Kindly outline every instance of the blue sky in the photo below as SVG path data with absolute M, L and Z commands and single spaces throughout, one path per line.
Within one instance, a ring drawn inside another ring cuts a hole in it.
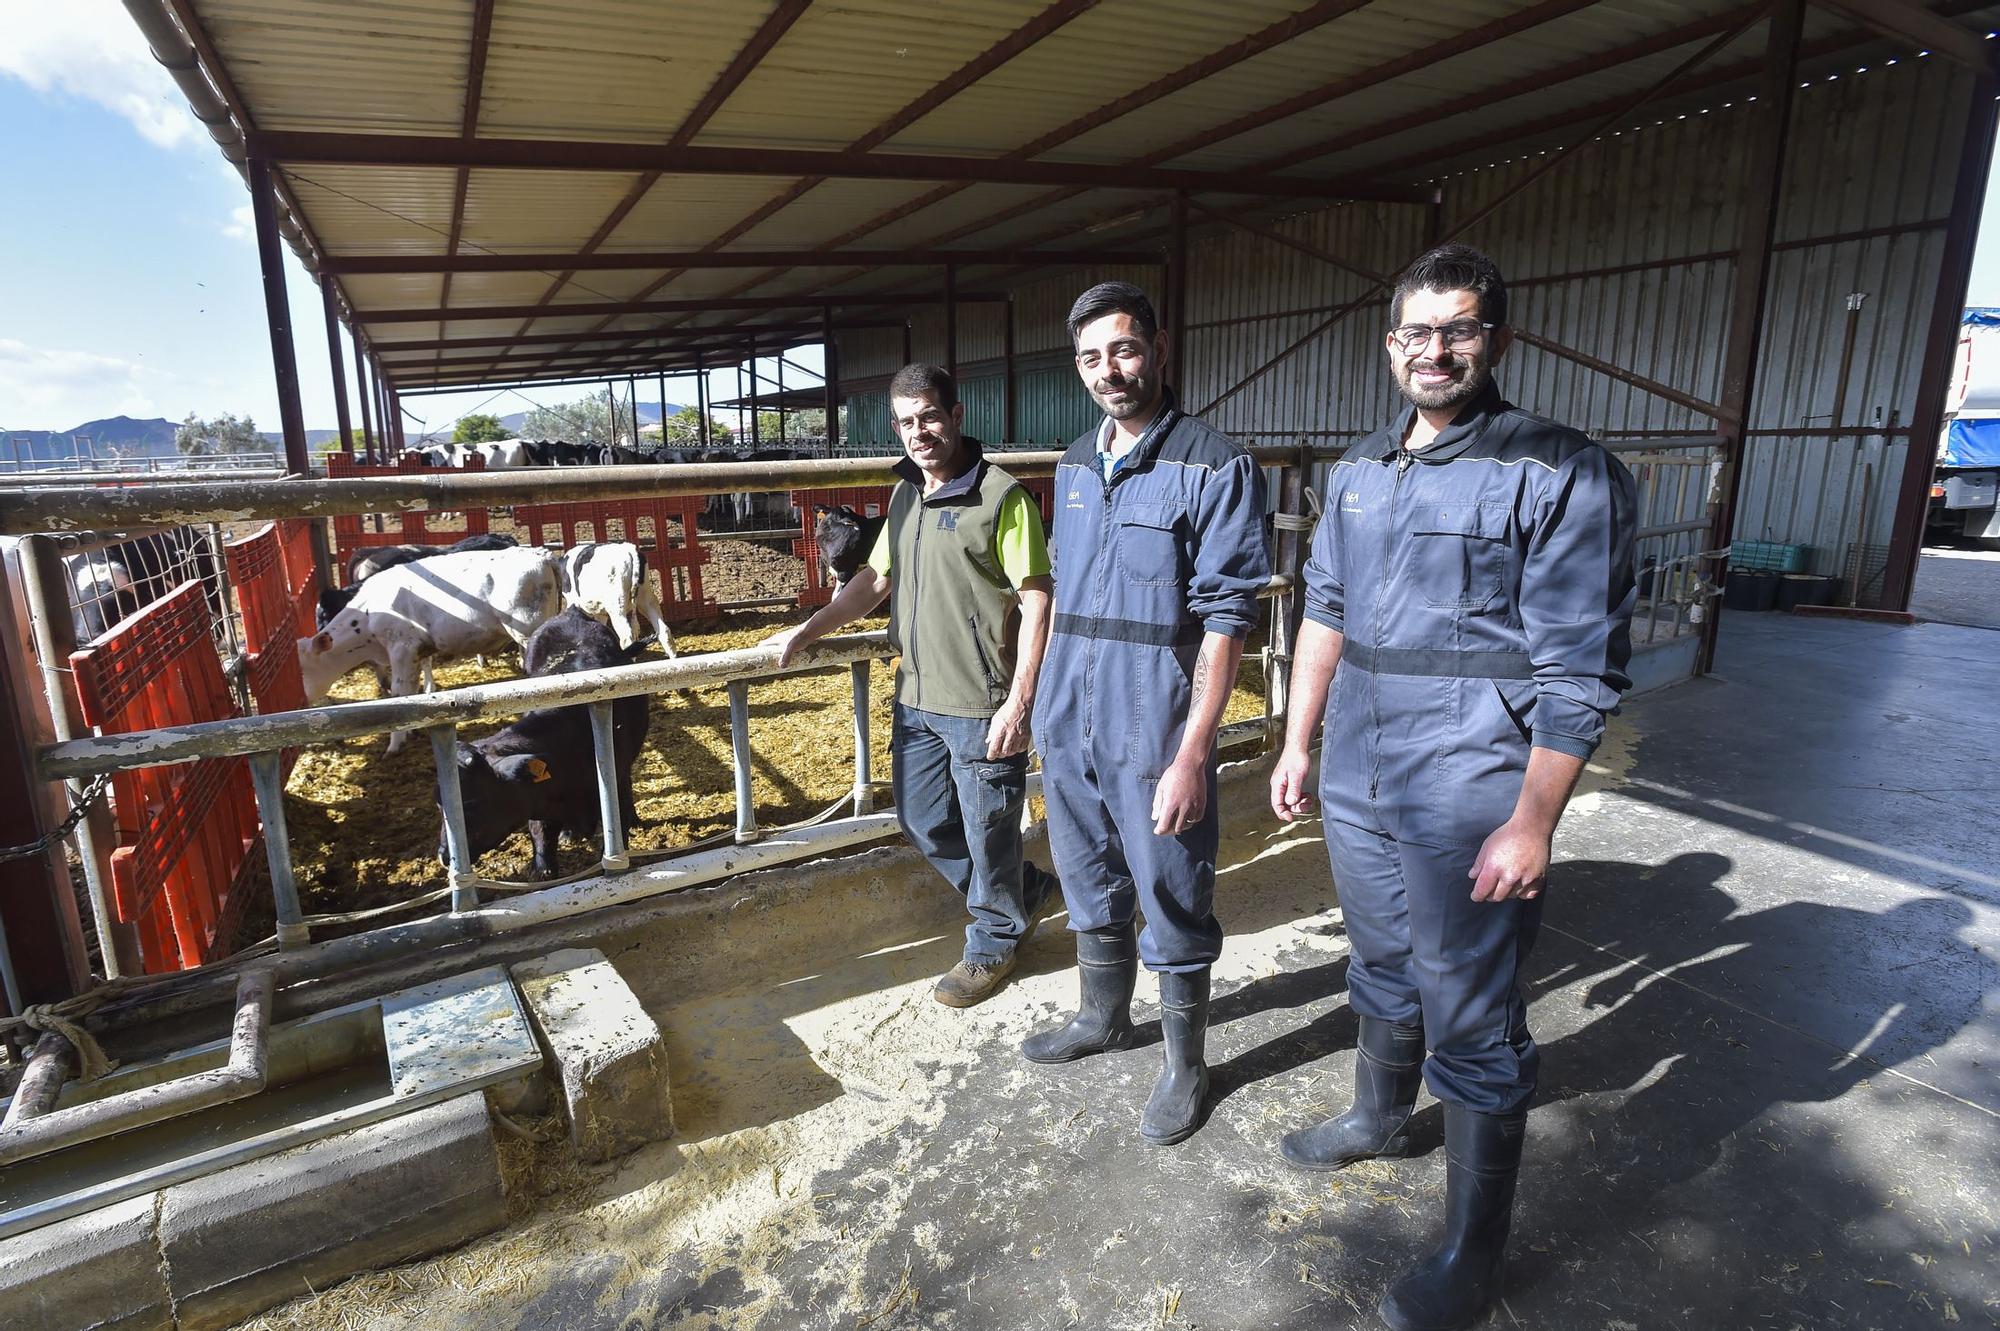
M 0 0 L 0 162 L 7 188 L 0 214 L 0 429 L 68 429 L 86 420 L 122 414 L 140 417 L 249 413 L 266 430 L 279 426 L 268 336 L 245 187 L 191 115 L 117 0 Z M 320 293 L 287 250 L 287 270 L 306 425 L 329 429 L 335 422 Z M 1967 302 L 2000 306 L 2000 207 L 1987 208 Z M 408 407 L 434 427 L 489 402 L 487 393 L 409 399 Z M 503 414 L 527 405 L 520 394 L 507 394 L 485 407 Z M 671 401 L 692 401 L 693 381 L 668 382 Z M 581 389 L 536 391 L 542 401 L 570 401 Z M 817 348 L 793 358 L 818 369 Z

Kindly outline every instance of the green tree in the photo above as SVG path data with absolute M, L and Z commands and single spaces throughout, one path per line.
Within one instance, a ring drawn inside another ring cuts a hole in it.
M 177 452 L 187 456 L 211 456 L 219 454 L 268 451 L 270 446 L 260 438 L 253 420 L 248 416 L 239 418 L 228 412 L 210 421 L 203 421 L 191 412 L 176 429 L 175 444 Z
M 701 414 L 697 407 L 691 405 L 683 407 L 665 420 L 662 438 L 664 445 L 675 447 L 699 446 L 701 442 Z M 709 438 L 713 446 L 724 446 L 731 440 L 731 430 L 721 422 L 711 418 Z
M 477 443 L 502 440 L 509 437 L 498 416 L 490 414 L 475 414 L 460 417 L 454 428 L 453 443 Z
M 601 445 L 630 442 L 630 422 L 612 414 L 607 396 L 595 395 L 565 404 L 535 407 L 526 414 L 521 430 L 521 437 L 532 440 L 563 440 L 574 443 Z

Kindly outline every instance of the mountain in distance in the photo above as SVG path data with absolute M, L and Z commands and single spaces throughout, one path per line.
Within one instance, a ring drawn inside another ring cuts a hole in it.
M 68 460 L 78 456 L 174 456 L 175 424 L 162 418 L 140 419 L 121 416 L 88 421 L 65 431 L 0 429 L 0 458 L 11 462 L 17 458 L 24 463 Z

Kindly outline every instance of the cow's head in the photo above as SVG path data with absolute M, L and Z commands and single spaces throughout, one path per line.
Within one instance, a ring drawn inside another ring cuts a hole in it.
M 457 764 L 462 807 L 464 811 L 469 856 L 475 862 L 536 816 L 535 810 L 547 803 L 543 792 L 555 777 L 555 770 L 541 757 L 519 753 L 490 760 L 482 750 L 470 745 L 459 748 Z M 437 854 L 440 863 L 449 864 L 448 845 L 442 820 L 442 796 L 436 796 L 441 815 Z

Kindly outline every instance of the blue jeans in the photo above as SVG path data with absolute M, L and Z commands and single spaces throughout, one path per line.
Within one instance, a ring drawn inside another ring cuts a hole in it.
M 893 790 L 899 823 L 907 839 L 966 900 L 972 919 L 966 930 L 965 962 L 991 966 L 1010 958 L 1036 912 L 1056 886 L 1055 876 L 1024 860 L 1021 829 L 1027 769 L 1026 753 L 991 762 L 985 757 L 990 720 L 929 712 L 897 704 L 893 710 Z

